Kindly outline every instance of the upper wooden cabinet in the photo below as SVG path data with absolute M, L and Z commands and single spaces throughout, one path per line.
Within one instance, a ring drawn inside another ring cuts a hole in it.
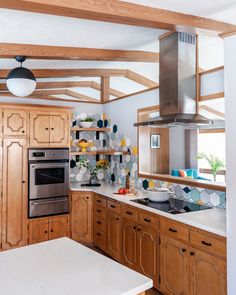
M 69 125 L 70 127 L 69 118 L 69 112 L 53 112 L 31 111 L 30 114 L 30 147 L 62 147 L 69 146 Z
M 3 135 L 7 137 L 8 135 L 9 137 L 16 136 L 27 136 L 27 113 L 25 110 L 19 109 L 4 109 L 3 112 Z
M 93 208 L 92 203 L 93 202 L 91 193 L 87 192 L 73 192 L 71 195 L 71 235 L 74 240 L 82 242 L 92 242 L 92 212 Z
M 5 250 L 16 247 L 23 246 L 27 244 L 27 170 L 27 158 L 26 139 L 18 139 L 3 139 L 3 196 L 2 229 L 2 249 Z

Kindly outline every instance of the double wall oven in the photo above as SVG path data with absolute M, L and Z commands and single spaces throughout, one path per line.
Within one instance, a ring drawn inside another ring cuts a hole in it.
M 29 207 L 28 214 L 30 218 L 54 215 L 69 213 L 69 149 L 65 148 L 52 149 L 46 148 L 48 149 L 28 149 L 29 171 Z

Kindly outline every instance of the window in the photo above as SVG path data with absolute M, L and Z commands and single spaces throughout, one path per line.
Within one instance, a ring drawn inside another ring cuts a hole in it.
M 198 140 L 198 152 L 206 154 L 207 156 L 212 155 L 216 157 L 222 161 L 225 165 L 225 130 L 223 129 L 218 129 L 216 130 L 201 130 L 199 131 Z M 214 178 L 209 164 L 206 159 L 199 159 L 198 162 L 199 171 L 201 176 L 208 179 L 213 180 L 214 180 Z M 217 173 L 216 180 L 218 182 L 225 182 L 225 167 L 224 167 L 220 169 L 221 170 Z

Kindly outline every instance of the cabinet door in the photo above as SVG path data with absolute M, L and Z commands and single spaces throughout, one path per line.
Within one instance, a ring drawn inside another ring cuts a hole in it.
M 3 113 L 3 132 L 4 136 L 26 136 L 27 128 L 27 115 L 26 111 L 22 110 L 19 110 L 5 109 Z
M 142 273 L 147 276 L 153 279 L 154 283 L 154 286 L 157 287 L 158 283 L 158 268 L 159 260 L 158 262 L 159 252 L 159 246 L 158 235 L 156 231 L 149 229 L 145 227 L 140 227 L 139 225 L 138 230 L 138 241 L 139 263 L 141 270 Z
M 49 238 L 49 223 L 48 219 L 43 219 L 45 220 L 38 220 L 30 221 L 29 224 L 29 244 L 39 243 L 40 242 L 47 241 Z
M 48 147 L 50 142 L 50 114 L 47 112 L 31 112 L 30 115 L 30 146 L 35 147 Z
M 121 218 L 119 215 L 112 212 L 108 212 L 107 217 L 107 250 L 109 255 L 115 259 L 119 261 L 120 261 L 121 257 Z
M 190 295 L 226 295 L 226 262 L 223 260 L 212 255 L 199 250 L 194 249 L 190 249 Z
M 160 264 L 161 286 L 161 291 L 169 295 L 185 295 L 189 294 L 189 247 L 182 243 L 176 240 L 169 238 L 165 236 L 161 236 L 160 257 Z
M 4 139 L 3 142 L 3 198 L 2 229 L 2 247 L 4 250 L 20 246 L 23 246 L 27 244 L 27 188 L 26 182 L 27 170 L 27 158 L 26 139 Z
M 62 216 L 64 217 L 51 218 L 49 221 L 49 239 L 55 239 L 63 237 L 68 237 L 69 230 L 68 226 L 69 227 L 68 217 L 66 217 Z
M 72 239 L 82 242 L 88 242 L 86 243 L 92 242 L 92 196 L 90 193 L 84 192 L 79 192 L 75 193 L 72 193 L 71 200 L 72 207 L 71 210 L 71 221 Z
M 123 239 L 122 246 L 122 260 L 125 265 L 135 270 L 140 270 L 139 268 L 138 261 L 138 257 L 137 236 L 137 224 L 136 224 L 125 219 L 123 219 L 122 228 L 122 241 Z
M 68 113 L 61 113 L 57 112 L 59 113 L 51 113 L 50 116 L 50 146 L 59 147 L 69 146 L 69 122 Z

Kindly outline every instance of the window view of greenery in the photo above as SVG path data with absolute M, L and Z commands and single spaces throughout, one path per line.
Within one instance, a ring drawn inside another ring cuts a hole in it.
M 199 133 L 198 138 L 198 163 L 199 171 L 201 176 L 207 179 L 212 180 L 219 182 L 225 182 L 226 171 L 225 168 L 225 132 L 217 132 L 215 133 Z

